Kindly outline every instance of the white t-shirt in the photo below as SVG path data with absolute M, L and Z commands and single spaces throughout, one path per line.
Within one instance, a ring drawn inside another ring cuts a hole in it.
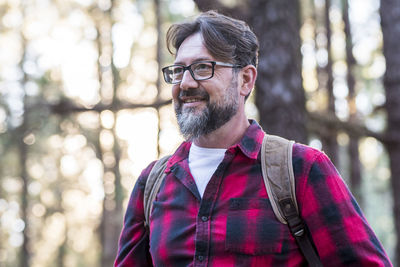
M 192 175 L 193 176 L 200 194 L 202 198 L 204 193 L 204 192 L 207 185 L 218 166 L 222 161 L 225 155 L 226 149 L 208 148 L 199 147 L 192 143 L 189 153 L 188 161 L 190 170 Z

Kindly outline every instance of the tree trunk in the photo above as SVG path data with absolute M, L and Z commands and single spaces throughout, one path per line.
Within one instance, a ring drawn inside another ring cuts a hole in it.
M 247 22 L 250 17 L 251 17 L 249 13 L 248 6 L 249 8 L 249 2 L 252 0 L 248 1 L 249 0 L 236 1 L 236 4 L 233 6 L 227 6 L 217 0 L 194 0 L 199 10 L 203 12 L 210 10 L 216 10 L 220 13 L 224 14 L 237 19 L 243 20 Z
M 250 12 L 251 16 L 250 23 L 259 39 L 260 45 L 258 76 L 256 83 L 256 105 L 258 108 L 260 116 L 260 122 L 265 131 L 271 134 L 275 134 L 304 143 L 308 142 L 307 141 L 305 99 L 304 91 L 302 86 L 301 67 L 301 60 L 300 47 L 301 43 L 299 34 L 300 24 L 300 10 L 298 1 L 289 0 L 273 1 L 255 0 L 251 2 Z
M 350 115 L 348 120 L 352 122 L 357 122 L 358 114 L 355 102 L 356 95 L 355 88 L 355 79 L 353 73 L 356 62 L 352 52 L 353 49 L 352 38 L 350 23 L 348 11 L 348 4 L 347 0 L 342 0 L 342 6 L 344 26 L 344 30 L 346 38 L 346 49 L 347 77 L 347 83 L 349 92 L 348 97 L 348 103 Z M 359 156 L 359 139 L 357 136 L 349 134 L 350 138 L 348 148 L 350 163 L 350 184 L 352 191 L 361 207 L 363 205 L 363 201 L 361 191 L 361 168 Z
M 160 95 L 161 93 L 161 84 L 162 80 L 161 71 L 161 65 L 163 61 L 162 58 L 162 51 L 163 47 L 162 40 L 162 34 L 163 34 L 161 26 L 162 25 L 162 21 L 161 8 L 160 0 L 154 0 L 154 8 L 156 16 L 156 22 L 157 38 L 156 53 L 156 57 L 158 64 L 158 68 L 156 84 L 157 90 L 157 101 L 158 103 L 161 99 Z M 161 121 L 160 110 L 160 106 L 157 110 L 158 127 L 157 136 L 157 155 L 159 158 L 161 154 L 160 145 Z
M 260 116 L 260 123 L 264 130 L 271 134 L 276 134 L 303 143 L 307 142 L 305 99 L 301 73 L 301 58 L 300 47 L 301 43 L 299 34 L 300 26 L 300 14 L 299 1 L 295 0 L 268 1 L 262 0 L 243 1 L 232 7 L 225 6 L 218 1 L 206 0 L 194 0 L 201 11 L 215 9 L 222 13 L 247 22 L 254 31 L 258 38 L 260 43 L 258 77 L 256 82 L 255 99 Z
M 384 83 L 386 95 L 387 122 L 387 134 L 393 137 L 400 136 L 400 77 L 399 73 L 400 67 L 400 47 L 399 43 L 400 37 L 400 2 L 397 0 L 381 0 L 380 12 L 381 18 L 381 24 L 383 36 L 383 51 L 386 61 L 386 71 L 384 77 Z M 400 236 L 400 164 L 400 140 L 394 137 L 392 142 L 388 143 L 386 147 L 390 158 L 391 179 L 394 203 L 394 216 L 397 239 L 397 243 L 395 255 L 395 266 L 399 266 L 400 262 L 400 248 L 399 244 Z
M 28 98 L 25 92 L 23 99 L 24 109 L 23 120 L 22 124 L 17 131 L 18 143 L 19 156 L 20 172 L 20 176 L 22 181 L 21 204 L 21 218 L 25 224 L 22 234 L 23 234 L 23 241 L 21 249 L 20 264 L 21 267 L 26 267 L 30 266 L 31 253 L 29 248 L 30 244 L 29 227 L 30 226 L 28 212 L 29 214 L 29 193 L 28 191 L 29 177 L 27 169 L 28 147 L 24 140 L 25 135 L 29 132 L 29 115 L 31 111 L 27 108 Z M 22 32 L 22 27 L 20 30 L 20 34 L 24 51 L 20 62 L 19 63 L 19 67 L 23 75 L 22 80 L 20 81 L 22 89 L 24 88 L 28 80 L 27 74 L 25 72 L 23 66 L 26 60 L 26 40 Z M 25 13 L 24 6 L 21 6 L 23 13 Z
M 27 110 L 25 110 L 24 121 L 18 132 L 19 142 L 19 150 L 20 172 L 20 176 L 22 180 L 21 205 L 21 219 L 25 222 L 25 227 L 23 231 L 23 241 L 20 254 L 20 267 L 26 267 L 30 266 L 29 261 L 30 263 L 30 255 L 29 246 L 30 240 L 28 232 L 29 228 L 27 227 L 30 225 L 28 221 L 29 220 L 28 215 L 28 186 L 29 180 L 27 171 L 26 167 L 27 157 L 28 150 L 26 145 L 23 140 L 26 133 L 26 123 L 27 117 L 26 119 Z
M 105 196 L 103 202 L 103 210 L 100 227 L 101 253 L 101 266 L 112 266 L 116 255 L 116 250 L 121 226 L 123 195 L 123 189 L 121 183 L 121 175 L 119 170 L 120 156 L 120 149 L 117 136 L 115 132 L 115 123 L 113 128 L 108 130 L 112 133 L 114 144 L 112 149 L 103 150 L 99 144 L 97 148 L 98 152 L 98 157 L 102 160 L 104 167 L 104 188 Z M 99 65 L 99 80 L 102 84 L 103 93 L 108 96 L 104 104 L 109 104 L 117 110 L 121 108 L 117 96 L 117 91 L 120 81 L 119 72 L 114 64 L 113 55 L 113 49 L 102 49 L 108 46 L 113 47 L 112 40 L 112 34 L 111 30 L 114 23 L 112 16 L 113 2 L 106 12 L 102 13 L 103 16 L 101 21 L 97 21 L 104 27 L 98 27 L 98 36 L 97 43 L 100 56 L 106 53 L 111 53 L 105 56 L 111 57 L 111 65 L 106 67 Z M 107 72 L 111 72 L 112 80 L 112 84 L 107 86 L 103 81 L 102 77 Z M 112 159 L 113 163 L 105 163 L 103 155 L 108 154 L 107 158 Z M 114 186 L 114 191 L 112 192 L 108 189 L 111 182 Z M 116 121 L 116 117 L 114 113 L 114 122 Z
M 328 97 L 328 101 L 327 112 L 333 116 L 335 116 L 335 98 L 333 92 L 333 72 L 332 67 L 333 63 L 331 49 L 331 37 L 332 33 L 329 13 L 331 4 L 331 0 L 325 0 L 325 26 L 327 42 L 326 51 L 327 49 L 328 60 L 327 64 L 324 70 L 328 78 L 326 84 L 326 88 Z M 331 129 L 327 129 L 328 136 L 322 136 L 323 149 L 330 158 L 337 167 L 338 161 L 338 155 L 337 157 L 338 152 L 337 137 L 337 133 L 334 129 L 330 128 Z

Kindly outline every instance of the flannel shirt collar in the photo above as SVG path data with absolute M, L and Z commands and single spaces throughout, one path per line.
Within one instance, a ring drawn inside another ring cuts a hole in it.
M 243 154 L 249 158 L 253 159 L 257 159 L 262 145 L 262 141 L 264 136 L 264 132 L 259 125 L 255 120 L 249 120 L 250 124 L 241 140 L 236 144 L 226 150 L 233 153 L 237 150 L 240 150 Z M 169 172 L 171 167 L 177 163 L 183 160 L 188 158 L 189 152 L 192 142 L 184 141 L 178 148 L 168 161 L 167 165 L 166 172 Z
M 232 148 L 236 146 L 240 147 L 239 148 L 243 153 L 243 154 L 252 159 L 257 159 L 261 148 L 264 135 L 264 132 L 255 120 L 249 120 L 250 124 L 244 135 L 238 144 L 233 146 Z

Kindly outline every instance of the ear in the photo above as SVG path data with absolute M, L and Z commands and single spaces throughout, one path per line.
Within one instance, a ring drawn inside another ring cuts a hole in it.
M 241 81 L 240 88 L 240 95 L 245 96 L 249 95 L 253 88 L 256 80 L 257 74 L 257 69 L 252 65 L 248 65 L 244 67 L 243 67 L 240 72 L 241 79 L 239 80 Z

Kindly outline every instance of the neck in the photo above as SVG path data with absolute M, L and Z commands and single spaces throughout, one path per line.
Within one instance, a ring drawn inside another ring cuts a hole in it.
M 239 142 L 245 133 L 250 124 L 244 113 L 238 112 L 234 117 L 218 129 L 207 135 L 201 136 L 193 141 L 198 147 L 212 148 L 224 148 L 226 149 Z

